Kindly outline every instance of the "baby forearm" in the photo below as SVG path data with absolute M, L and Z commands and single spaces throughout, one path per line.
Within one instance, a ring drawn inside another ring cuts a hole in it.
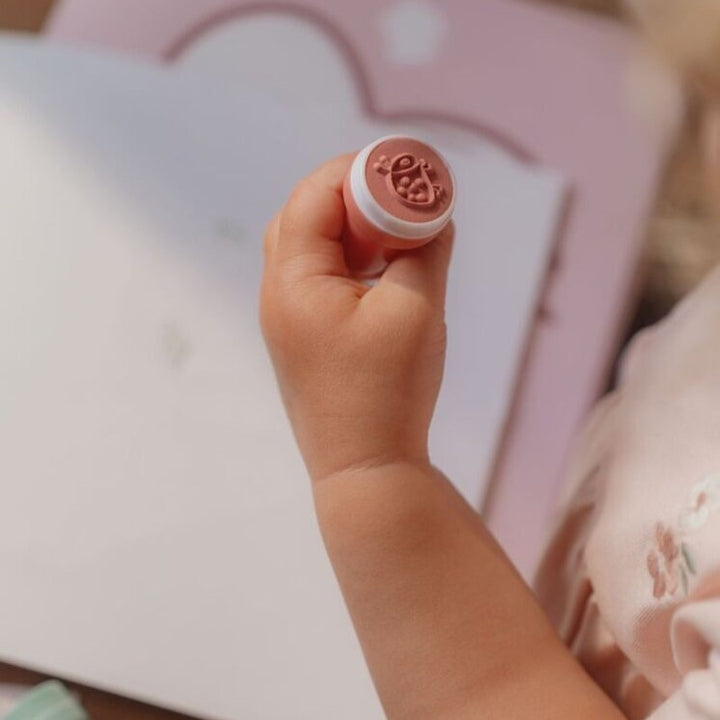
M 619 714 L 574 662 L 558 640 L 534 598 L 474 513 L 439 472 L 424 464 L 400 463 L 326 478 L 314 484 L 317 512 L 325 542 L 386 712 L 390 718 L 554 718 L 620 718 Z

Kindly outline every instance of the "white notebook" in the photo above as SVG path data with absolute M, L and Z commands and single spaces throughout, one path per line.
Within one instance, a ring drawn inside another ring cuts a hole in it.
M 324 160 L 394 131 L 416 134 L 439 147 L 454 167 L 458 183 L 457 240 L 448 301 L 449 347 L 446 377 L 432 433 L 432 457 L 473 503 L 479 500 L 502 426 L 557 224 L 564 186 L 559 176 L 518 163 L 482 137 L 438 125 L 393 125 L 363 118 L 350 78 L 329 42 L 305 25 L 275 18 L 232 24 L 204 39 L 172 70 L 125 59 L 7 39 L 0 46 L 0 425 L 0 658 L 211 718 L 367 720 L 383 717 L 311 513 L 310 489 L 279 400 L 256 320 L 263 228 L 298 179 Z M 281 39 L 297 62 L 281 65 L 267 36 Z

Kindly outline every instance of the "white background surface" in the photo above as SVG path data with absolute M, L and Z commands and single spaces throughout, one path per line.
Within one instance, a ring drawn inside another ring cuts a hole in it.
M 394 126 L 361 118 L 349 77 L 334 48 L 319 32 L 297 22 L 275 18 L 233 23 L 203 40 L 174 70 L 9 41 L 0 47 L 0 209 L 4 229 L 0 238 L 0 608 L 0 652 L 6 658 L 213 718 L 370 718 L 382 716 L 314 524 L 309 488 L 276 392 L 255 319 L 263 228 L 298 178 L 323 160 L 387 133 L 409 131 L 437 144 L 454 167 L 460 190 L 457 213 L 458 237 L 448 304 L 450 341 L 446 379 L 432 436 L 433 459 L 476 501 L 497 441 L 529 319 L 553 235 L 562 191 L 556 175 L 519 165 L 478 137 L 445 128 Z

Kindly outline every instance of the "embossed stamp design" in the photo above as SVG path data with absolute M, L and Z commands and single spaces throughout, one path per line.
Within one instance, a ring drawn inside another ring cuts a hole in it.
M 391 195 L 408 207 L 415 208 L 430 209 L 443 200 L 444 192 L 442 185 L 432 182 L 431 175 L 435 174 L 432 165 L 423 158 L 417 159 L 412 153 L 403 152 L 390 159 L 383 154 L 373 166 L 374 170 L 386 176 L 388 189 Z

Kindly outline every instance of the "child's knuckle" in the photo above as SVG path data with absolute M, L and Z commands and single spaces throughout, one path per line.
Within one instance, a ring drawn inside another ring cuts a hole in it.
M 266 337 L 272 338 L 275 342 L 287 345 L 296 344 L 316 332 L 320 309 L 311 297 L 303 297 L 294 289 L 280 286 L 267 293 L 263 293 L 260 306 L 261 324 Z
M 437 314 L 436 310 L 430 302 L 424 299 L 422 299 L 408 306 L 405 311 L 405 323 L 406 327 L 413 335 L 424 333 L 427 328 L 435 322 Z
M 306 198 L 314 191 L 315 183 L 311 178 L 307 177 L 300 180 L 293 188 L 283 209 L 280 219 L 280 228 L 282 233 L 291 232 L 289 233 L 297 232 L 304 218 L 303 208 L 306 204 Z

